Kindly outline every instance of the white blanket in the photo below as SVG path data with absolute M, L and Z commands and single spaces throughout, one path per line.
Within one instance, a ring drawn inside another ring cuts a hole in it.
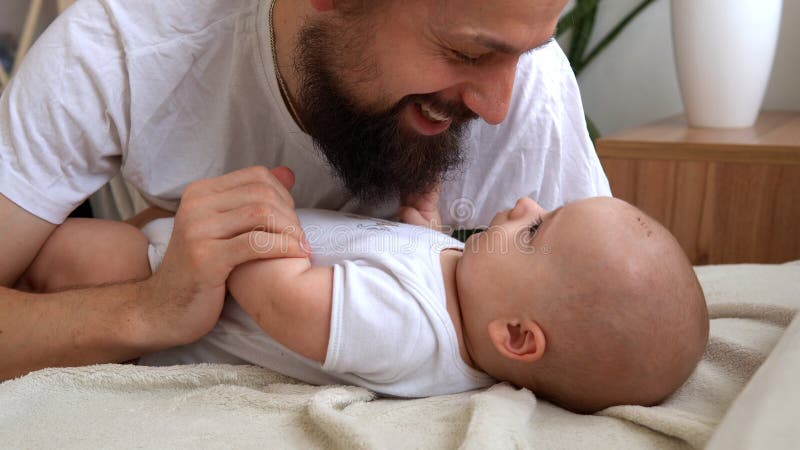
M 81 448 L 104 447 L 127 448 L 463 448 L 467 449 L 540 448 L 699 448 L 709 444 L 713 448 L 779 448 L 800 441 L 800 430 L 791 418 L 800 398 L 800 318 L 784 333 L 800 303 L 800 261 L 783 265 L 700 266 L 697 271 L 709 302 L 712 335 L 703 361 L 687 383 L 664 404 L 654 407 L 619 406 L 592 416 L 577 415 L 535 398 L 531 392 L 500 384 L 483 391 L 416 400 L 380 399 L 360 387 L 318 387 L 305 385 L 261 368 L 242 366 L 203 365 L 163 368 L 111 365 L 43 370 L 0 384 L 0 448 Z

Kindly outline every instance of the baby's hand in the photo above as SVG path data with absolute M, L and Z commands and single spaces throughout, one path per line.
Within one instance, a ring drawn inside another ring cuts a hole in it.
M 403 198 L 401 207 L 398 213 L 398 218 L 403 222 L 414 225 L 424 226 L 441 232 L 441 218 L 438 210 L 438 206 L 440 191 L 440 186 L 438 185 L 431 191 L 424 194 L 419 194 L 409 195 Z

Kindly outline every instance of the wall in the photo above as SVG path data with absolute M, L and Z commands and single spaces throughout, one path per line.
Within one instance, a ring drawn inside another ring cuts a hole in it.
M 18 36 L 22 29 L 29 5 L 29 0 L 0 0 L 0 34 L 11 34 Z M 39 20 L 40 25 L 39 31 L 55 17 L 56 13 L 55 1 L 45 0 L 43 7 L 42 14 Z
M 22 26 L 28 1 L 22 0 L 2 0 L 0 3 L 0 33 L 4 34 L 9 33 L 18 34 Z
M 609 133 L 680 113 L 683 109 L 675 72 L 670 23 L 670 5 L 668 0 L 657 0 L 633 21 L 628 27 L 581 75 L 579 81 L 587 113 L 603 133 Z M 773 73 L 764 104 L 764 109 L 779 109 L 800 110 L 800 18 L 800 0 L 785 0 L 782 25 Z M 598 40 L 632 9 L 638 4 L 640 0 L 615 0 L 601 2 L 593 43 Z M 572 0 L 566 8 L 572 6 Z

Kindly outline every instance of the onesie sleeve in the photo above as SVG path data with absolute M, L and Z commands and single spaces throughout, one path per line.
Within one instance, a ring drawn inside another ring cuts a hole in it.
M 346 261 L 341 264 L 334 265 L 334 285 L 332 303 L 331 327 L 328 349 L 323 369 L 334 373 L 355 375 L 373 385 L 387 384 L 414 370 L 423 361 L 428 360 L 433 346 L 433 336 L 425 330 L 430 329 L 421 308 L 411 293 L 404 288 L 402 281 L 382 268 L 366 265 L 359 261 Z
M 125 56 L 122 45 L 111 20 L 100 2 L 96 0 L 84 0 L 71 7 L 42 34 L 23 61 L 18 72 L 0 98 L 0 193 L 29 212 L 51 223 L 61 223 L 70 212 L 111 178 L 119 169 L 129 126 L 129 103 Z
M 170 217 L 153 220 L 141 228 L 141 232 L 148 238 L 148 258 L 152 274 L 155 273 L 160 266 L 169 243 L 174 226 L 174 217 Z

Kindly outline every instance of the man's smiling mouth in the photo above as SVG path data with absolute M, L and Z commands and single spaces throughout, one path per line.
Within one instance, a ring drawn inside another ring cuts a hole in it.
M 415 102 L 419 110 L 424 117 L 432 122 L 438 123 L 447 121 L 452 119 L 447 115 L 447 113 L 436 110 L 431 105 L 420 102 Z
M 447 130 L 453 122 L 452 116 L 445 112 L 438 110 L 426 102 L 416 101 L 407 105 L 405 113 L 407 115 L 406 122 L 416 133 L 427 136 L 432 136 L 440 134 Z

